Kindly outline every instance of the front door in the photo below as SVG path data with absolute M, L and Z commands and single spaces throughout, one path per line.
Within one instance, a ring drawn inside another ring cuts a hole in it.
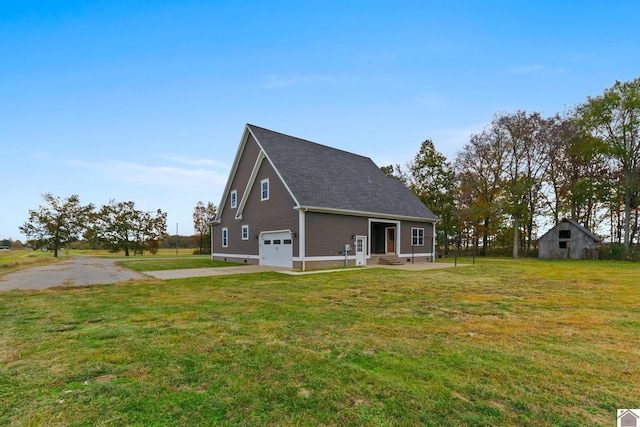
M 396 231 L 395 227 L 388 227 L 390 228 L 386 228 L 386 253 L 395 253 L 396 248 L 395 247 L 395 231 Z
M 366 236 L 356 236 L 355 247 L 356 266 L 362 266 L 366 265 Z

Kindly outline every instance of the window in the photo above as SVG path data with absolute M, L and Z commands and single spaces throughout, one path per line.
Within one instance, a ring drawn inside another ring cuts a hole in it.
M 412 246 L 424 246 L 424 228 L 412 228 Z
M 264 243 L 265 245 L 269 245 L 271 244 L 271 240 L 265 240 Z
M 562 239 L 570 239 L 571 237 L 571 230 L 559 230 L 559 238 Z
M 234 189 L 231 193 L 230 198 L 231 196 L 231 208 L 233 209 L 237 208 L 237 191 L 235 190 Z
M 243 225 L 242 228 L 242 240 L 249 240 L 249 226 L 247 225 Z
M 275 239 L 274 241 L 273 239 L 273 244 L 276 245 L 277 245 L 281 244 L 281 240 L 277 239 Z
M 265 179 L 261 181 L 261 200 L 264 201 L 269 199 L 269 179 Z
M 283 242 L 283 244 L 287 245 L 291 245 L 292 244 L 292 240 L 290 239 L 284 239 Z
M 559 242 L 559 248 L 562 249 L 566 249 L 567 247 L 567 243 L 566 241 L 563 241 Z
M 228 228 L 223 228 L 222 231 L 222 247 L 228 247 Z

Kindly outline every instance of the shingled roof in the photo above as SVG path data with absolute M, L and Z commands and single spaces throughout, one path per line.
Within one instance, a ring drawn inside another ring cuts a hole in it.
M 388 176 L 369 158 L 248 124 L 247 128 L 265 153 L 267 158 L 280 175 L 300 207 L 316 210 L 342 211 L 346 213 L 401 217 L 434 221 L 438 218 L 399 180 Z

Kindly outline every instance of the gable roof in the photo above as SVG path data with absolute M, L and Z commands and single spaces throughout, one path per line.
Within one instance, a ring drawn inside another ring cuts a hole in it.
M 557 224 L 549 230 L 542 236 L 539 238 L 541 239 L 548 235 L 550 233 L 561 223 L 569 223 L 573 225 L 579 229 L 582 232 L 592 239 L 597 242 L 600 242 L 600 238 L 598 237 L 585 227 L 581 225 L 577 222 L 574 220 L 568 219 L 566 218 L 561 220 L 561 222 Z
M 339 213 L 370 215 L 434 221 L 439 219 L 399 180 L 389 177 L 369 158 L 280 133 L 253 125 L 247 124 L 245 132 L 250 132 L 262 150 L 265 156 L 290 192 L 292 197 L 297 203 L 296 208 Z M 246 136 L 242 143 L 246 143 Z

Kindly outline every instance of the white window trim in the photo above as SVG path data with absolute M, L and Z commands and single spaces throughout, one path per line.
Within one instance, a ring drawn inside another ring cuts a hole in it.
M 228 228 L 223 228 L 222 231 L 222 247 L 226 248 L 228 247 L 229 239 L 229 235 Z
M 243 225 L 242 228 L 242 240 L 249 240 L 249 225 Z M 246 229 L 246 234 L 245 232 Z
M 425 236 L 425 229 L 423 228 L 414 227 L 412 230 L 411 234 L 412 238 L 412 246 L 424 246 Z M 415 240 L 415 245 L 414 243 Z
M 270 193 L 270 189 L 269 178 L 267 178 L 260 181 L 260 189 L 261 201 L 264 201 L 269 200 Z M 264 192 L 263 187 L 266 182 L 266 197 L 264 196 Z
M 237 208 L 238 205 L 237 190 L 233 190 L 232 192 L 231 190 L 231 196 L 230 202 L 232 210 L 233 209 Z

